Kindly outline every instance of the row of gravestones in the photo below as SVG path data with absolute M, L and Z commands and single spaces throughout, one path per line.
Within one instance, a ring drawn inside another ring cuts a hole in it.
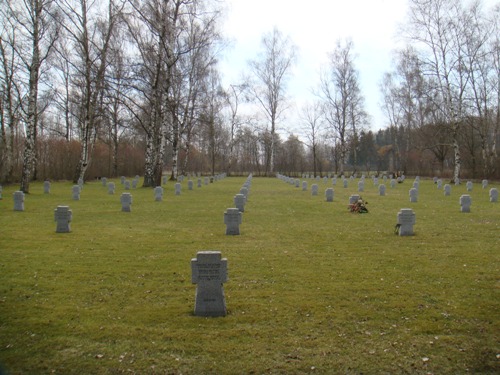
M 67 233 L 71 231 L 70 224 L 72 220 L 72 212 L 69 208 L 69 206 L 60 205 L 55 209 L 54 216 L 56 223 L 56 233 Z M 17 191 L 13 193 L 14 207 L 14 211 L 24 211 L 25 194 L 21 191 Z M 123 192 L 120 198 L 123 212 L 131 212 L 132 196 L 129 192 Z M 82 182 L 82 186 L 76 185 L 72 186 L 73 198 L 75 200 L 80 200 L 80 193 L 83 186 Z M 163 188 L 158 186 L 155 190 L 155 198 L 156 200 L 159 194 L 163 195 Z M 50 182 L 45 180 L 44 187 L 44 192 L 48 194 L 50 191 Z M 180 183 L 176 183 L 176 194 L 180 195 Z M 218 181 L 224 178 L 225 174 L 217 175 L 215 180 Z M 3 191 L 0 184 L 0 198 Z
M 397 225 L 396 223 L 397 233 L 401 236 L 413 235 L 413 226 L 415 223 L 415 214 L 412 209 L 406 208 L 400 211 L 397 215 Z M 470 195 L 465 194 L 460 197 L 460 212 L 469 213 L 472 202 Z M 413 188 L 409 190 L 410 198 L 410 202 L 417 202 L 419 184 L 421 179 L 417 176 L 413 184 Z M 281 180 L 294 186 L 299 187 L 300 181 L 277 173 L 277 177 Z M 498 202 L 498 190 L 495 188 L 491 188 L 489 194 L 490 198 L 490 202 Z M 332 202 L 334 195 L 333 188 L 327 188 L 325 192 L 325 197 L 327 202 Z M 359 195 L 351 195 L 349 198 L 349 206 L 361 199 Z M 358 183 L 358 191 L 361 192 L 364 190 L 364 175 Z M 314 183 L 311 187 L 312 195 L 318 195 L 318 185 Z M 381 196 L 385 195 L 385 184 L 378 185 Z M 445 195 L 450 195 L 451 188 L 448 183 L 445 187 Z M 473 184 L 470 180 L 466 185 L 467 191 L 472 191 Z M 302 181 L 302 190 L 307 192 L 307 181 Z M 484 190 L 488 186 L 488 181 L 483 179 L 482 184 Z M 434 182 L 438 184 L 439 180 L 435 177 Z M 379 181 L 374 181 L 374 184 L 377 185 Z
M 252 174 L 250 174 L 243 185 L 240 189 L 239 193 L 234 196 L 234 207 L 225 209 L 227 210 L 224 213 L 224 223 L 226 226 L 225 235 L 240 235 L 240 225 L 242 222 L 242 215 L 245 211 L 245 206 L 248 201 L 249 197 L 252 180 Z

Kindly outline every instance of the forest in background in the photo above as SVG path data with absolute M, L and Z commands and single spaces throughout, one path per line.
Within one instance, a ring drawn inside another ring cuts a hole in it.
M 386 115 L 387 127 L 377 131 L 370 130 L 370 116 L 366 111 L 357 68 L 354 41 L 337 39 L 315 86 L 315 100 L 297 110 L 303 126 L 300 134 L 285 132 L 290 100 L 287 89 L 298 55 L 292 39 L 275 29 L 262 36 L 261 49 L 249 63 L 242 81 L 223 88 L 218 62 L 229 45 L 220 31 L 224 16 L 223 3 L 204 0 L 109 0 L 105 1 L 73 0 L 0 1 L 0 183 L 20 183 L 20 189 L 27 193 L 32 180 L 75 180 L 138 174 L 144 176 L 144 186 L 156 186 L 165 172 L 173 179 L 191 172 L 268 175 L 279 172 L 291 175 L 307 172 L 322 176 L 331 173 L 341 175 L 360 171 L 377 173 L 401 171 L 407 174 L 453 178 L 500 179 L 500 161 L 497 144 L 500 140 L 500 54 L 499 5 L 492 9 L 484 9 L 479 1 L 468 2 L 451 0 L 412 0 L 404 32 L 408 45 L 394 53 L 393 65 L 381 80 L 381 103 Z M 252 104 L 256 113 L 248 114 L 240 109 Z

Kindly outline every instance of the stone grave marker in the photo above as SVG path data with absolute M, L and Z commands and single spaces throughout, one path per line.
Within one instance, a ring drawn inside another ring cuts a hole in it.
M 443 183 L 441 179 L 438 179 L 437 182 L 437 189 L 440 190 L 442 189 L 442 183 Z
M 200 188 L 202 187 L 202 182 L 201 178 L 198 178 L 197 181 L 197 187 Z
M 415 187 L 409 190 L 410 202 L 414 203 L 418 201 L 418 189 L 416 189 Z
M 122 185 L 124 185 L 126 180 L 125 176 L 121 176 L 120 181 Z
M 80 191 L 83 190 L 84 182 L 85 181 L 81 178 L 78 179 L 78 184 L 80 188 Z
M 188 190 L 193 190 L 193 182 L 192 180 L 188 180 Z
M 240 212 L 244 212 L 245 208 L 245 196 L 242 194 L 236 194 L 234 197 L 234 202 L 235 206 Z
M 336 186 L 337 182 L 337 177 L 336 176 L 332 178 L 332 185 Z
M 136 189 L 137 188 L 138 180 L 139 179 L 135 178 L 132 180 L 132 189 Z
M 454 181 L 455 185 L 460 185 L 460 178 L 455 178 Z
M 244 187 L 240 188 L 240 194 L 242 194 L 245 196 L 245 200 L 247 203 L 249 196 L 249 188 L 247 187 Z
M 348 180 L 347 179 L 343 179 L 343 186 L 344 188 L 348 188 Z
M 303 181 L 302 184 L 302 191 L 307 191 L 307 181 Z
M 413 188 L 418 190 L 419 188 L 419 180 L 418 182 L 417 180 L 413 182 Z
M 295 179 L 295 187 L 298 188 L 299 188 L 300 184 L 300 180 L 299 179 Z
M 496 188 L 491 188 L 489 192 L 489 194 L 490 202 L 495 203 L 499 202 L 498 201 L 498 189 Z
M 228 235 L 239 235 L 240 233 L 239 225 L 242 223 L 242 215 L 238 208 L 228 208 L 224 214 L 224 222 L 226 225 L 226 230 L 225 234 Z
M 176 183 L 175 186 L 175 195 L 181 195 L 181 185 L 180 183 Z
M 122 205 L 122 212 L 131 212 L 132 197 L 131 193 L 125 192 L 121 194 L 120 201 Z
M 416 216 L 412 209 L 407 208 L 403 208 L 398 212 L 397 217 L 397 224 L 398 232 L 399 236 L 409 236 L 414 235 L 413 228 L 414 223 L 415 224 L 416 220 Z
M 313 196 L 317 196 L 318 194 L 318 186 L 317 184 L 313 184 L 312 186 L 311 184 L 311 193 Z
M 226 316 L 227 312 L 223 287 L 223 283 L 227 282 L 227 259 L 221 257 L 220 251 L 202 251 L 197 253 L 197 257 L 191 260 L 192 278 L 192 283 L 197 285 L 196 289 L 194 315 L 206 317 L 213 317 Z
M 446 196 L 450 196 L 451 194 L 451 185 L 449 184 L 445 184 L 444 187 L 444 195 Z
M 50 191 L 51 185 L 50 181 L 46 180 L 43 185 L 44 187 L 44 194 L 50 194 Z
M 359 201 L 360 197 L 360 195 L 358 195 L 354 194 L 356 195 L 351 195 L 349 198 L 349 204 L 351 205 Z
M 326 202 L 333 202 L 334 196 L 334 189 L 332 188 L 328 188 L 325 190 L 325 194 Z
M 164 190 L 162 186 L 157 186 L 156 188 L 155 186 L 154 193 L 155 201 L 162 201 L 163 199 Z
M 113 195 L 115 192 L 115 184 L 114 182 L 110 182 L 109 184 L 108 182 L 108 193 L 109 195 Z
M 71 220 L 72 222 L 72 212 L 69 208 L 68 206 L 57 206 L 57 207 L 54 211 L 54 218 L 56 222 L 56 233 L 68 233 L 71 231 L 70 224 Z
M 396 180 L 393 178 L 391 178 L 390 183 L 391 188 L 394 188 L 396 185 Z
M 130 182 L 129 180 L 125 180 L 124 185 L 124 189 L 126 190 L 130 190 L 131 186 Z
M 101 180 L 102 186 L 105 187 L 107 186 L 107 179 L 106 177 L 102 177 Z
M 23 211 L 25 210 L 24 206 L 25 196 L 24 192 L 20 191 L 17 191 L 13 193 L 14 207 L 14 211 Z
M 209 177 L 205 177 L 204 179 L 204 183 L 205 185 L 209 185 Z
M 384 184 L 380 184 L 379 187 L 379 195 L 381 196 L 385 196 L 386 190 L 386 186 Z
M 364 192 L 364 181 L 360 180 L 359 182 L 358 180 L 358 192 Z
M 482 188 L 485 189 L 486 189 L 486 188 L 488 185 L 488 180 L 484 179 L 483 181 L 482 179 Z
M 468 192 L 471 192 L 473 188 L 473 184 L 472 181 L 468 181 L 466 184 L 466 188 Z
M 167 176 L 163 176 L 162 179 L 162 185 L 168 184 L 167 183 L 168 178 Z
M 73 200 L 80 200 L 80 195 L 81 189 L 79 185 L 74 185 L 72 188 L 72 194 Z
M 470 212 L 471 200 L 471 196 L 467 194 L 465 194 L 461 196 L 459 201 L 460 203 L 461 208 L 461 212 L 465 212 L 468 213 Z

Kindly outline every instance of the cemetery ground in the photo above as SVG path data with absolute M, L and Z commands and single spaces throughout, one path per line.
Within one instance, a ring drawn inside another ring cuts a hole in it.
M 358 374 L 398 373 L 419 374 L 500 373 L 500 203 L 489 203 L 488 191 L 475 182 L 470 213 L 460 213 L 459 197 L 466 192 L 465 184 L 453 187 L 449 198 L 429 180 L 421 180 L 417 203 L 409 203 L 410 179 L 387 190 L 383 198 L 368 178 L 362 196 L 368 203 L 369 214 L 351 214 L 347 209 L 349 195 L 358 193 L 353 180 L 345 190 L 338 181 L 333 202 L 325 202 L 324 190 L 333 184 L 308 180 L 309 190 L 303 191 L 276 178 L 254 178 L 238 236 L 226 236 L 223 217 L 246 178 L 227 178 L 189 191 L 184 180 L 181 195 L 175 196 L 173 182 L 167 182 L 162 203 L 154 200 L 153 189 L 139 188 L 130 191 L 133 197 L 132 212 L 121 212 L 120 197 L 123 188 L 118 179 L 114 196 L 99 182 L 86 182 L 79 201 L 72 200 L 71 183 L 52 183 L 50 194 L 44 194 L 42 183 L 33 183 L 22 213 L 13 210 L 12 195 L 17 186 L 4 186 L 0 209 L 0 366 L 9 374 L 272 374 L 335 373 Z M 224 284 L 228 313 L 226 317 L 206 318 L 193 316 L 195 286 L 191 282 L 190 260 L 203 250 L 219 250 L 228 260 L 228 282 Z M 393 234 L 398 210 L 411 207 L 416 213 L 415 236 L 402 237 Z M 70 233 L 55 233 L 54 209 L 61 204 L 70 206 L 73 216 Z M 310 185 L 318 182 L 319 196 L 311 196 Z

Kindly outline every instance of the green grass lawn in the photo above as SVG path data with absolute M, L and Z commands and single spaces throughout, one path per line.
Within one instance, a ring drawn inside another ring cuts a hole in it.
M 42 183 L 34 183 L 25 201 L 25 212 L 14 212 L 12 194 L 18 186 L 4 186 L 0 209 L 0 364 L 8 374 L 305 374 L 401 374 L 494 374 L 500 371 L 500 203 L 489 203 L 488 190 L 475 183 L 472 193 L 471 213 L 460 213 L 459 196 L 466 193 L 465 184 L 453 187 L 449 198 L 429 180 L 422 180 L 417 204 L 408 202 L 411 180 L 388 189 L 384 198 L 368 179 L 362 197 L 368 201 L 369 214 L 352 214 L 347 211 L 348 197 L 358 191 L 354 182 L 346 190 L 338 182 L 333 203 L 326 203 L 323 192 L 331 183 L 319 182 L 319 196 L 307 192 L 274 178 L 254 178 L 240 229 L 241 236 L 226 236 L 223 215 L 246 178 L 228 178 L 190 191 L 185 180 L 181 196 L 175 196 L 172 181 L 165 185 L 164 202 L 154 202 L 153 189 L 139 188 L 133 191 L 132 213 L 121 212 L 119 179 L 115 195 L 109 195 L 100 182 L 85 183 L 80 202 L 72 200 L 71 183 L 53 183 L 50 195 L 44 194 Z M 195 285 L 191 284 L 190 260 L 201 250 L 220 250 L 228 260 L 228 282 L 224 285 L 228 314 L 225 318 L 205 318 L 193 316 Z M 412 207 L 416 214 L 415 237 L 400 237 L 393 234 L 398 210 Z M 54 210 L 60 204 L 69 205 L 73 212 L 72 233 L 55 234 Z

